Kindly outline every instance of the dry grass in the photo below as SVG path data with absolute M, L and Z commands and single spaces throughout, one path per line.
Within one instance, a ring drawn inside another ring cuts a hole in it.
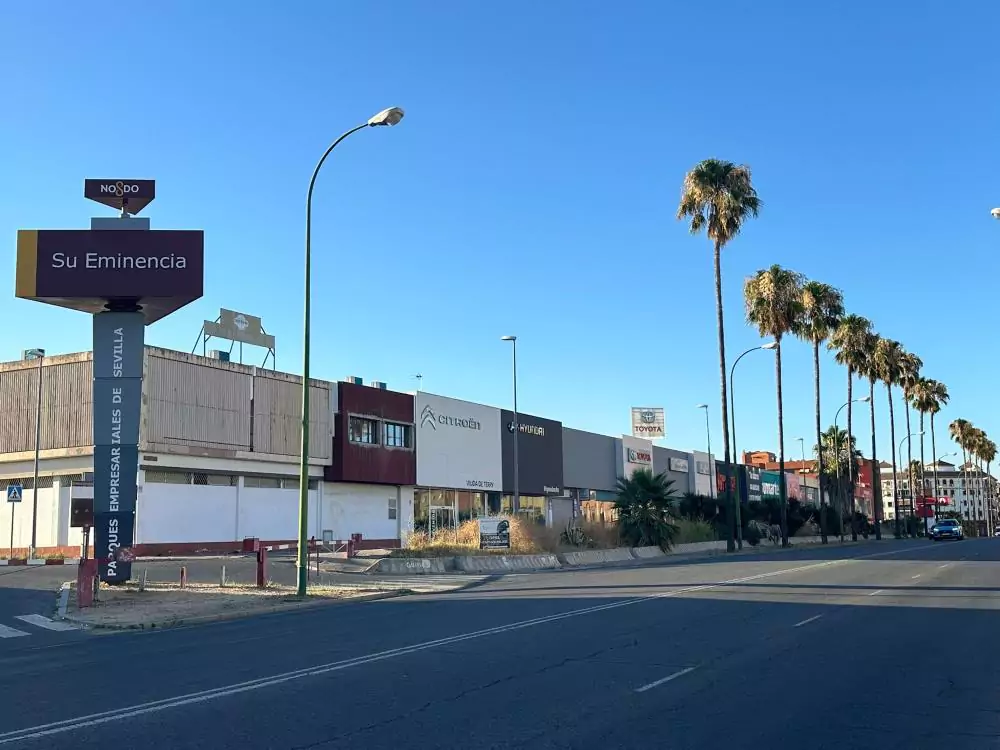
M 562 529 L 550 528 L 518 518 L 511 517 L 511 550 L 480 550 L 478 520 L 464 521 L 457 530 L 442 530 L 432 536 L 423 531 L 410 534 L 403 549 L 394 551 L 394 556 L 411 557 L 441 557 L 486 554 L 529 554 L 550 553 L 578 549 L 560 542 Z M 596 524 L 585 523 L 580 526 L 592 543 L 589 548 L 604 549 L 620 546 L 617 528 Z
M 375 588 L 342 587 L 311 585 L 306 599 L 297 598 L 293 587 L 272 585 L 262 590 L 247 584 L 228 584 L 224 587 L 210 584 L 189 583 L 183 589 L 174 583 L 147 583 L 143 591 L 135 581 L 125 585 L 110 587 L 102 586 L 99 593 L 100 600 L 94 607 L 82 610 L 71 609 L 74 619 L 99 627 L 125 628 L 136 627 L 167 627 L 184 621 L 213 618 L 222 615 L 226 617 L 257 614 L 300 606 L 305 602 L 327 599 L 348 599 L 377 592 Z

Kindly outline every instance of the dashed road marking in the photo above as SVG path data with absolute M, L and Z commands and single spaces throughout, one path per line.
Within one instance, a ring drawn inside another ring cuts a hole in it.
M 796 624 L 793 627 L 797 628 L 805 625 L 820 619 L 823 615 L 815 615 Z
M 658 680 L 652 682 L 636 689 L 635 692 L 640 693 L 644 692 L 676 679 L 697 669 L 697 667 L 688 667 Z
M 48 630 L 60 632 L 79 630 L 79 626 L 72 623 L 61 621 L 56 621 L 44 616 L 36 614 L 30 615 L 22 615 L 15 618 L 32 625 Z

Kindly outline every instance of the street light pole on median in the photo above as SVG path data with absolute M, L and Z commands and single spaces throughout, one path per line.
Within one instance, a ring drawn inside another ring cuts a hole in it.
M 743 546 L 742 527 L 740 511 L 739 484 L 737 462 L 735 406 L 734 387 L 734 374 L 736 366 L 742 358 L 753 351 L 762 350 L 771 351 L 777 349 L 778 344 L 773 341 L 749 349 L 740 354 L 733 363 L 730 369 L 729 382 L 730 412 L 734 481 L 735 497 L 730 503 L 731 520 L 729 526 L 730 533 L 727 551 L 733 551 L 736 545 L 733 544 L 734 536 L 740 550 Z M 727 489 L 729 485 L 727 480 Z
M 924 430 L 917 433 L 908 433 L 902 438 L 897 449 L 897 454 L 899 461 L 898 465 L 902 467 L 902 459 L 901 452 L 904 443 L 911 439 L 913 435 L 921 436 L 925 434 Z M 897 535 L 899 535 L 900 522 L 899 503 L 899 498 L 896 498 L 895 514 L 896 520 L 895 526 Z M 912 504 L 914 487 L 910 486 L 909 490 Z M 907 464 L 906 476 L 910 475 L 909 468 Z M 908 529 L 904 535 L 908 535 Z M 907 527 L 909 525 L 907 520 Z M 915 531 L 914 536 L 916 535 Z
M 304 597 L 307 591 L 308 567 L 307 538 L 308 534 L 309 466 L 310 401 L 309 386 L 311 287 L 311 228 L 312 198 L 316 180 L 322 166 L 334 148 L 350 135 L 366 127 L 391 126 L 398 124 L 403 118 L 404 111 L 396 106 L 378 113 L 363 124 L 346 131 L 331 144 L 319 160 L 312 174 L 307 191 L 304 272 L 303 372 L 300 457 L 299 476 L 299 517 L 297 555 L 297 594 Z
M 855 507 L 853 485 L 853 469 L 855 459 L 851 437 L 848 432 L 846 438 L 849 457 L 848 466 L 848 485 L 845 491 L 850 493 L 851 501 L 851 527 L 852 541 L 857 542 L 857 530 L 855 520 Z M 839 416 L 843 409 L 852 403 L 868 403 L 872 400 L 870 396 L 864 396 L 844 403 L 835 414 L 834 431 L 835 439 L 839 432 Z M 839 463 L 840 449 L 837 445 L 834 452 L 837 465 L 837 475 L 839 483 L 840 471 Z M 839 525 L 841 541 L 843 541 L 842 508 L 841 510 L 841 521 Z M 874 499 L 873 501 L 873 512 L 874 510 Z
M 34 449 L 33 478 L 32 492 L 33 496 L 30 546 L 28 557 L 35 558 L 37 548 L 37 525 L 39 498 L 38 493 L 39 475 L 41 417 L 42 385 L 42 367 L 45 354 L 45 349 L 36 348 L 25 352 L 25 360 L 37 360 L 38 364 L 37 370 Z

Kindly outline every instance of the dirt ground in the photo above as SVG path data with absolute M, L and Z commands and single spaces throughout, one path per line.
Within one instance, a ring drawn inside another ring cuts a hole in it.
M 137 582 L 120 587 L 100 587 L 99 602 L 93 607 L 81 610 L 77 608 L 74 595 L 71 599 L 67 612 L 72 619 L 92 626 L 117 629 L 128 628 L 163 627 L 194 621 L 237 617 L 309 606 L 327 600 L 344 600 L 370 598 L 381 593 L 377 587 L 344 587 L 312 585 L 305 599 L 296 598 L 294 589 L 289 586 L 272 586 L 263 590 L 243 584 L 232 584 L 222 587 L 217 584 L 189 583 L 183 588 L 176 584 L 149 582 L 141 592 Z

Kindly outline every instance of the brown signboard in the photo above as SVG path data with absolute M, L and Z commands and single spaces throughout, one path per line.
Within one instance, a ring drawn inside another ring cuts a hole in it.
M 198 230 L 18 230 L 15 296 L 95 314 L 106 309 L 106 303 L 116 301 L 133 301 L 140 306 L 147 325 L 201 297 L 203 293 L 203 267 L 204 233 Z
M 155 180 L 119 179 L 85 179 L 84 197 L 114 208 L 120 209 L 125 208 L 129 214 L 136 214 L 155 198 Z

